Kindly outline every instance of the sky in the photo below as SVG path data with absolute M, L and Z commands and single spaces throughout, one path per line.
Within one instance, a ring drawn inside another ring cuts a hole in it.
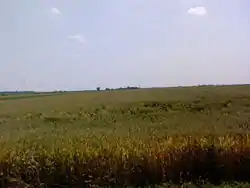
M 95 89 L 96 87 L 111 88 L 131 86 L 154 87 L 182 86 L 204 84 L 243 84 L 250 83 L 250 0 L 244 0 L 104 0 L 18 0 L 1 0 L 0 5 L 0 90 L 32 90 L 39 91 Z

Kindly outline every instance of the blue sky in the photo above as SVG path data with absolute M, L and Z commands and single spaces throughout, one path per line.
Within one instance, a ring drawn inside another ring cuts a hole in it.
M 159 87 L 183 85 L 210 84 L 233 84 L 250 82 L 250 0 L 244 0 L 113 0 L 18 0 L 2 0 L 0 6 L 0 90 L 56 90 L 95 89 L 98 85 L 102 88 L 109 87 L 121 87 L 131 85 L 146 87 Z

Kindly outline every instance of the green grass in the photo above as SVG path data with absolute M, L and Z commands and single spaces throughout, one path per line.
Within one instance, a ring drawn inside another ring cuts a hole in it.
M 31 98 L 44 97 L 49 96 L 63 94 L 61 93 L 38 93 L 34 94 L 34 93 L 32 94 L 14 94 L 4 95 L 0 95 L 0 101 L 7 100 L 14 100 L 27 99 Z
M 246 173 L 250 174 L 250 162 L 248 158 L 250 154 L 250 86 L 246 85 L 237 86 L 212 86 L 147 89 L 120 91 L 114 91 L 71 93 L 65 93 L 61 95 L 52 95 L 48 97 L 34 98 L 30 97 L 25 100 L 0 100 L 0 179 L 4 182 L 10 179 L 14 179 L 27 184 L 36 186 L 46 184 L 51 187 L 56 184 L 62 186 L 76 186 L 80 184 L 90 185 L 113 186 L 159 184 L 169 181 L 176 183 L 191 181 L 196 184 L 207 180 L 218 185 L 222 181 L 247 181 Z M 216 173 L 216 177 L 212 174 Z

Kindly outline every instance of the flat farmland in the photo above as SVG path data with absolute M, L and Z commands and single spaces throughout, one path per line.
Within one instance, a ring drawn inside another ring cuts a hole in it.
M 205 182 L 219 185 L 223 182 L 249 182 L 250 166 L 250 98 L 250 85 L 235 85 L 233 86 L 206 86 L 144 89 L 117 91 L 93 91 L 66 93 L 44 97 L 25 97 L 13 100 L 0 100 L 0 178 L 3 186 L 15 187 L 19 185 L 38 187 L 83 187 L 98 186 L 102 187 L 151 186 L 170 182 L 177 185 L 188 181 L 199 186 Z

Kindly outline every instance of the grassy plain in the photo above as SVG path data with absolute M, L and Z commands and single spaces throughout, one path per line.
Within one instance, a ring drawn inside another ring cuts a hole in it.
M 0 100 L 0 178 L 2 187 L 12 184 L 14 188 L 18 183 L 38 187 L 63 187 L 106 186 L 144 186 L 171 182 L 175 184 L 186 182 L 192 182 L 199 185 L 207 181 L 214 184 L 220 184 L 223 180 L 230 183 L 234 181 L 246 182 L 250 180 L 250 85 L 239 85 L 237 86 L 208 86 L 146 89 L 118 91 L 85 92 L 79 93 L 66 93 L 47 97 L 27 98 L 21 98 L 17 100 Z

